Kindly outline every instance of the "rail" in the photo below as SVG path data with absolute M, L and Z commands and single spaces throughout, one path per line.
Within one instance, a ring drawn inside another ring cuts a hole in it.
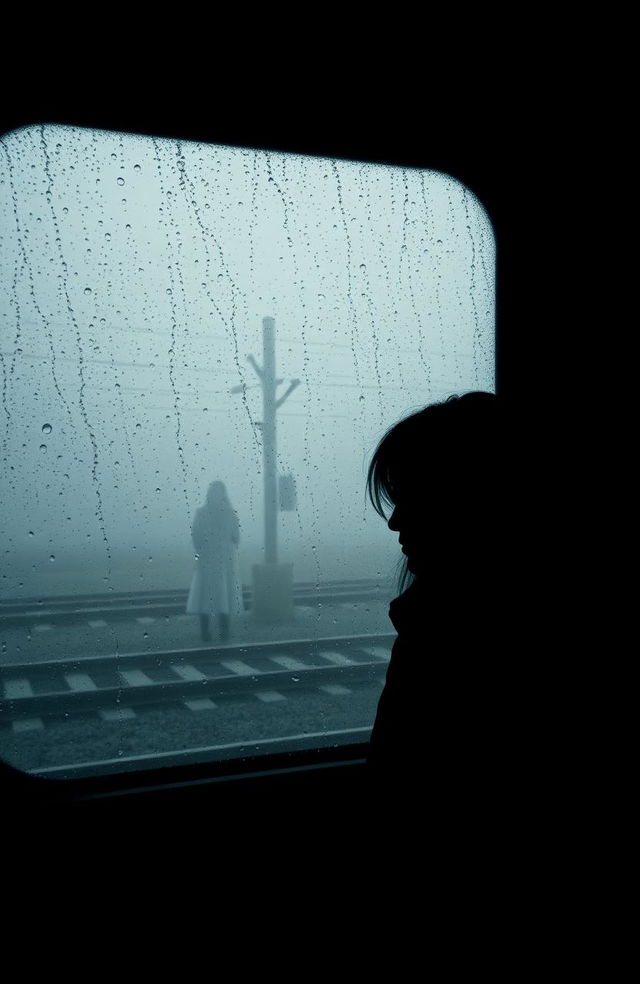
M 3 696 L 0 700 L 0 721 L 7 723 L 26 718 L 64 717 L 144 704 L 163 704 L 195 698 L 227 697 L 258 691 L 302 690 L 335 682 L 366 682 L 379 677 L 381 667 L 386 667 L 395 635 L 386 633 L 222 646 L 187 650 L 118 654 L 24 664 L 6 664 L 0 667 L 0 680 Z
M 109 594 L 92 594 L 73 596 L 0 600 L 0 628 L 18 624 L 31 624 L 45 619 L 60 622 L 71 622 L 80 620 L 90 615 L 128 618 L 137 614 L 148 615 L 155 613 L 169 614 L 185 610 L 188 593 L 186 589 L 143 592 L 124 592 Z M 350 579 L 321 582 L 299 582 L 293 585 L 293 602 L 298 605 L 309 605 L 315 601 L 325 604 L 336 602 L 353 602 L 378 598 L 391 598 L 392 590 L 391 582 L 379 579 Z M 245 610 L 250 610 L 252 599 L 251 587 L 243 586 L 243 600 Z

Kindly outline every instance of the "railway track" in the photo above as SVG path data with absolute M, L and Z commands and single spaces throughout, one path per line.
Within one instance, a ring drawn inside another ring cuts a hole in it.
M 41 623 L 63 623 L 68 624 L 94 618 L 108 619 L 113 621 L 142 616 L 170 615 L 185 612 L 188 591 L 180 589 L 139 593 L 127 592 L 104 594 L 91 594 L 78 596 L 1 600 L 0 605 L 0 628 Z M 362 601 L 377 598 L 392 597 L 391 583 L 380 579 L 350 580 L 316 583 L 310 582 L 299 582 L 293 585 L 293 600 L 296 605 L 330 604 Z M 251 587 L 243 586 L 243 598 L 245 610 L 250 610 L 252 599 Z
M 0 723 L 21 731 L 44 726 L 44 720 L 83 715 L 99 715 L 105 720 L 115 719 L 142 705 L 182 704 L 193 711 L 215 706 L 214 701 L 242 695 L 266 702 L 281 700 L 288 692 L 318 689 L 336 693 L 347 684 L 383 680 L 395 635 L 387 633 L 220 646 L 187 650 L 117 654 L 23 664 L 0 665 Z

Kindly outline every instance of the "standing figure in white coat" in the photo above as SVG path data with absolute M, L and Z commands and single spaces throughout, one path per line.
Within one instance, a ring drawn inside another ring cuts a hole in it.
M 200 615 L 201 634 L 203 641 L 211 641 L 210 618 L 217 617 L 220 642 L 228 641 L 230 634 L 230 616 L 241 614 L 243 607 L 238 565 L 239 524 L 237 516 L 230 503 L 224 483 L 216 480 L 209 486 L 205 505 L 197 510 L 192 526 L 192 539 L 196 552 L 196 567 L 188 597 L 186 613 Z

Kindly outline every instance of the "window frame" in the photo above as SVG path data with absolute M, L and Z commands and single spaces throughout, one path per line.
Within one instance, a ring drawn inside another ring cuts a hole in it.
M 342 121 L 345 130 L 328 133 L 299 132 L 284 112 L 272 132 L 255 120 L 242 124 L 210 126 L 169 111 L 155 119 L 121 109 L 105 113 L 98 109 L 80 114 L 62 106 L 53 113 L 32 108 L 28 115 L 0 121 L 2 134 L 32 123 L 56 123 L 252 148 L 441 171 L 468 186 L 486 209 L 496 239 L 496 389 L 507 400 L 514 394 L 514 333 L 505 333 L 504 324 L 513 321 L 518 295 L 512 248 L 517 223 L 514 198 L 519 183 L 509 171 L 510 160 L 498 137 L 488 158 L 484 148 L 491 135 L 486 133 L 482 141 L 452 139 L 453 126 L 435 127 L 428 140 L 423 136 L 393 127 L 367 139 L 351 133 L 347 118 Z M 3 761 L 0 765 L 0 783 L 9 800 L 30 805 L 69 804 L 119 798 L 139 802 L 151 802 L 161 798 L 180 801 L 212 798 L 217 802 L 257 795 L 267 786 L 287 793 L 310 788 L 347 788 L 356 795 L 365 782 L 366 742 L 340 746 L 272 753 L 221 762 L 196 762 L 80 778 L 46 778 L 21 772 Z

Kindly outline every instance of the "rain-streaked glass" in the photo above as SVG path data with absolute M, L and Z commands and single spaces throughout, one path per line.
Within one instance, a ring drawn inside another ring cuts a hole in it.
M 366 469 L 378 439 L 401 417 L 429 402 L 472 389 L 494 390 L 494 240 L 484 208 L 462 183 L 436 172 L 46 125 L 14 131 L 0 140 L 0 405 L 1 483 L 0 668 L 5 666 L 0 755 L 21 768 L 55 776 L 85 762 L 125 768 L 165 753 L 198 749 L 212 758 L 294 747 L 297 742 L 366 740 L 384 676 L 384 660 L 366 683 L 318 674 L 305 685 L 305 658 L 259 649 L 263 643 L 311 641 L 337 673 L 350 657 L 329 641 L 393 633 L 387 614 L 398 556 L 398 543 L 364 497 Z M 219 696 L 190 693 L 173 703 L 128 704 L 133 652 L 158 657 L 139 671 L 163 690 L 165 666 L 173 659 L 176 680 L 189 680 L 189 666 L 206 676 L 198 618 L 186 612 L 186 596 L 198 561 L 190 532 L 194 516 L 212 482 L 223 481 L 239 522 L 238 571 L 247 607 L 232 622 L 226 662 L 248 665 L 255 689 Z M 265 563 L 262 367 L 264 319 L 274 319 L 278 469 L 281 496 L 277 516 L 277 560 L 293 572 L 293 617 L 260 622 L 250 608 L 256 567 Z M 20 695 L 107 687 L 102 657 L 112 657 L 121 686 L 110 715 L 98 705 L 78 715 L 53 708 L 16 717 Z M 35 675 L 34 664 L 75 660 L 58 683 Z M 339 591 L 367 583 L 368 597 L 340 599 Z M 256 658 L 277 672 L 289 671 L 286 692 Z M 291 689 L 298 659 L 301 688 Z

